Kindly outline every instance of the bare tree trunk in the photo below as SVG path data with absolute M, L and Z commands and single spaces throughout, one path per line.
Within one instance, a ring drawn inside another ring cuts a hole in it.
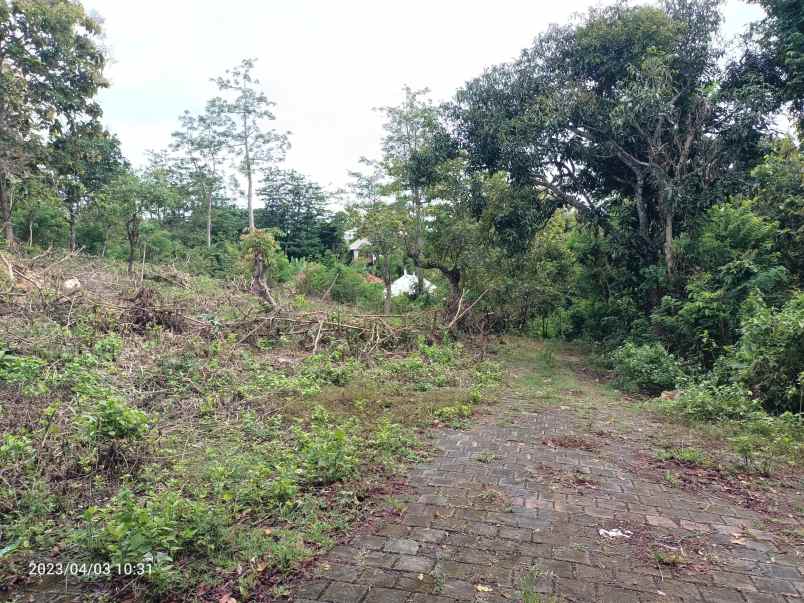
M 667 271 L 668 279 L 672 279 L 674 275 L 674 258 L 672 245 L 673 241 L 673 213 L 671 208 L 667 207 L 664 211 L 665 215 L 664 236 L 664 252 Z
M 11 214 L 11 202 L 7 194 L 5 178 L 0 174 L 0 219 L 2 219 L 4 236 L 9 247 L 13 247 L 15 242 Z
M 128 220 L 126 225 L 127 229 L 127 236 L 129 244 L 128 262 L 128 273 L 129 275 L 133 274 L 133 265 L 135 258 L 135 251 L 139 236 L 139 229 L 138 216 L 132 215 Z
M 29 235 L 28 240 L 28 244 L 29 248 L 32 247 L 33 243 L 33 220 L 29 220 L 28 225 L 28 231 Z
M 247 127 L 247 117 L 245 113 L 243 114 L 244 152 L 244 161 L 246 170 L 247 182 L 247 198 L 248 208 L 249 232 L 253 232 L 256 230 L 254 218 L 253 197 L 253 178 Z
M 255 251 L 254 262 L 254 275 L 251 287 L 251 291 L 263 298 L 271 307 L 274 312 L 279 311 L 279 306 L 270 291 L 265 279 L 264 270 L 264 258 L 261 251 Z
M 212 219 L 212 191 L 210 190 L 207 195 L 207 244 L 208 248 L 211 248 L 211 241 Z
M 69 249 L 71 252 L 76 250 L 76 218 L 77 218 L 74 204 L 70 203 L 68 206 L 68 213 L 69 235 Z
M 384 307 L 384 314 L 388 315 L 391 311 L 391 302 L 392 292 L 391 285 L 392 283 L 390 271 L 390 261 L 386 253 L 386 258 L 384 258 L 383 267 L 383 279 L 385 288 Z

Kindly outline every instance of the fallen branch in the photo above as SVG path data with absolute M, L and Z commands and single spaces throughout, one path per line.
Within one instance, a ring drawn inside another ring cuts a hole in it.
M 456 315 L 447 327 L 447 330 L 451 330 L 457 322 L 475 306 L 484 296 L 489 290 L 489 287 L 482 292 L 478 298 L 471 303 L 462 313 Z

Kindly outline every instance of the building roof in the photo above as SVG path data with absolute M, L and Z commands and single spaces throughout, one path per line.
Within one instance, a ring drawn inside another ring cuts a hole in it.
M 391 285 L 391 295 L 394 297 L 404 294 L 411 294 L 415 291 L 417 283 L 417 278 L 415 274 L 408 274 L 405 270 L 403 275 L 394 281 Z M 424 289 L 428 292 L 433 292 L 436 288 L 431 282 L 424 278 Z
M 349 249 L 351 251 L 355 251 L 360 249 L 370 243 L 368 239 L 361 238 L 356 240 L 350 244 Z

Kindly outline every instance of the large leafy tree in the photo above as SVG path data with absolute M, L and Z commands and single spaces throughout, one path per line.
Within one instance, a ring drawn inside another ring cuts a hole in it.
M 642 265 L 654 265 L 660 257 L 671 282 L 676 272 L 674 242 L 678 229 L 721 196 L 730 176 L 740 175 L 764 125 L 762 95 L 750 95 L 743 89 L 720 89 L 718 62 L 720 52 L 715 42 L 719 22 L 718 3 L 713 0 L 672 0 L 659 7 L 618 5 L 590 11 L 577 25 L 550 28 L 515 63 L 494 67 L 459 91 L 453 111 L 457 133 L 475 169 L 508 172 L 515 196 L 529 195 L 532 211 L 520 211 L 534 227 L 542 224 L 558 207 L 573 207 L 583 222 L 610 232 L 613 214 L 633 215 Z
M 264 209 L 258 210 L 257 219 L 260 228 L 274 228 L 280 231 L 278 241 L 288 257 L 295 258 L 319 257 L 326 249 L 322 236 L 327 224 L 328 213 L 326 209 L 327 195 L 320 186 L 295 170 L 283 170 L 275 168 L 267 171 L 262 181 L 258 194 L 264 202 Z
M 438 110 L 428 97 L 429 89 L 416 90 L 405 86 L 403 102 L 396 106 L 387 106 L 379 109 L 385 116 L 385 132 L 382 145 L 383 154 L 382 165 L 390 180 L 385 188 L 388 193 L 393 195 L 408 208 L 412 228 L 408 243 L 407 253 L 416 266 L 420 292 L 423 288 L 422 260 L 424 250 L 425 220 L 425 209 L 427 201 L 427 187 L 434 181 L 436 166 L 446 157 L 442 152 L 448 139 L 440 123 Z
M 7 195 L 10 178 L 21 176 L 34 169 L 33 161 L 50 133 L 57 134 L 81 115 L 97 116 L 100 112 L 91 99 L 98 89 L 107 84 L 102 76 L 105 58 L 97 43 L 100 32 L 99 24 L 87 15 L 80 3 L 70 0 L 3 0 L 0 4 L 0 216 L 6 241 L 13 244 L 14 236 L 11 220 L 11 203 Z
M 221 113 L 221 104 L 210 101 L 202 114 L 194 115 L 187 111 L 180 118 L 180 129 L 173 133 L 174 142 L 173 149 L 179 153 L 180 160 L 185 164 L 190 173 L 191 187 L 198 191 L 206 206 L 206 239 L 208 248 L 212 246 L 213 201 L 217 192 L 224 186 L 223 165 L 227 144 L 227 138 L 224 134 L 225 118 Z
M 270 109 L 274 105 L 259 88 L 260 81 L 253 76 L 254 59 L 245 59 L 236 67 L 227 71 L 224 75 L 214 80 L 223 96 L 211 100 L 207 109 L 218 116 L 218 135 L 224 138 L 227 147 L 237 160 L 238 167 L 246 181 L 249 230 L 253 232 L 256 228 L 254 218 L 254 199 L 256 174 L 262 169 L 282 159 L 288 146 L 288 134 L 271 129 L 268 124 L 276 118 Z
M 71 123 L 64 132 L 55 137 L 50 148 L 50 163 L 54 171 L 55 187 L 65 207 L 69 229 L 69 250 L 76 250 L 76 226 L 80 211 L 92 202 L 105 185 L 123 168 L 125 164 L 117 137 L 102 129 L 96 120 L 85 123 Z
M 754 29 L 754 44 L 750 46 L 743 58 L 741 67 L 744 74 L 758 76 L 770 83 L 779 91 L 781 101 L 789 102 L 799 121 L 799 127 L 804 129 L 804 4 L 799 0 L 752 0 L 766 10 L 766 18 L 759 22 Z

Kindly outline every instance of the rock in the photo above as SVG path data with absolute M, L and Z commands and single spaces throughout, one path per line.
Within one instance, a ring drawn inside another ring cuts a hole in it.
M 72 293 L 81 289 L 82 285 L 80 281 L 76 278 L 71 278 L 64 281 L 62 285 L 63 290 L 68 294 Z

